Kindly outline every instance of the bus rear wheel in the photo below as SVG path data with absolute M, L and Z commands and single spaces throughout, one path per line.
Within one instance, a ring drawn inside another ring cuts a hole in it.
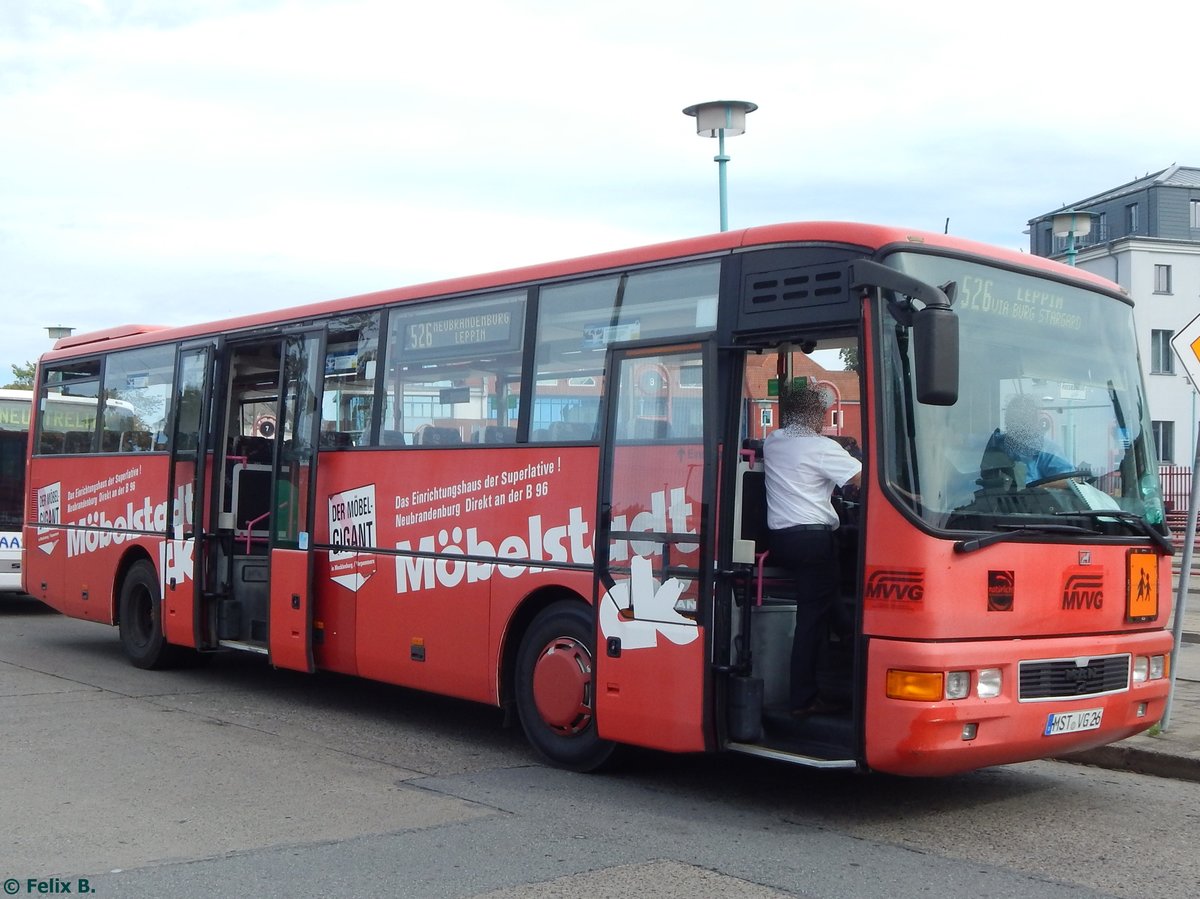
M 177 663 L 179 658 L 178 649 L 167 643 L 161 622 L 162 604 L 160 588 L 155 570 L 149 561 L 141 560 L 131 566 L 121 584 L 118 611 L 118 627 L 123 650 L 133 665 L 147 670 L 168 667 Z
M 613 753 L 614 743 L 598 738 L 595 721 L 594 623 L 588 607 L 579 602 L 563 601 L 549 606 L 538 615 L 523 639 L 518 653 L 516 672 L 516 704 L 523 729 L 530 743 L 553 764 L 576 771 L 592 771 L 603 765 Z

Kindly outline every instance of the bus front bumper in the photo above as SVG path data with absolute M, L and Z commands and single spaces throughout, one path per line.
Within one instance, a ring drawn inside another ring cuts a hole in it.
M 989 766 L 1061 755 L 1112 743 L 1147 729 L 1161 719 L 1169 690 L 1169 675 L 1137 681 L 1133 673 L 1135 659 L 1169 656 L 1173 643 L 1169 632 L 1158 630 L 1123 634 L 1062 638 L 924 643 L 876 638 L 869 645 L 866 714 L 866 759 L 870 769 L 905 775 L 929 776 L 950 774 Z M 957 673 L 958 683 L 970 678 L 969 694 L 960 699 L 899 699 L 888 695 L 890 671 L 893 695 L 898 673 Z M 1066 688 L 1021 693 L 1020 674 L 1023 662 L 1027 669 L 1055 668 L 1066 677 Z M 1128 674 L 1119 685 L 1090 683 L 1084 675 L 1094 660 L 1103 661 L 1113 673 L 1126 658 Z M 999 695 L 979 697 L 980 679 L 994 683 L 999 672 Z

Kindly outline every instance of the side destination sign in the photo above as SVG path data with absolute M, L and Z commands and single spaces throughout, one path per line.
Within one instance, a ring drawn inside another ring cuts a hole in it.
M 508 302 L 488 304 L 473 308 L 458 304 L 448 304 L 428 314 L 418 315 L 404 320 L 401 351 L 404 358 L 411 361 L 429 355 L 445 358 L 457 349 L 473 356 L 478 350 L 487 350 L 495 352 L 516 351 L 520 346 L 524 322 L 523 316 L 524 300 L 515 300 Z

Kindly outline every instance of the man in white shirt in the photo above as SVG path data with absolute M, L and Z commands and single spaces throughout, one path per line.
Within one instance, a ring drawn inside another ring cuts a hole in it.
M 797 612 L 791 659 L 791 703 L 793 715 L 821 714 L 837 710 L 837 704 L 817 695 L 817 656 L 832 607 L 839 597 L 840 584 L 836 534 L 839 520 L 830 500 L 833 488 L 859 484 L 862 464 L 835 441 L 820 434 L 827 408 L 821 393 L 809 386 L 784 389 L 779 396 L 781 428 L 770 434 L 763 444 L 771 564 L 792 569 L 797 589 Z

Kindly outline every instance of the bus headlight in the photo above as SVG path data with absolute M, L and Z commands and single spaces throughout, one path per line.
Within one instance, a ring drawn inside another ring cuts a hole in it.
M 1149 680 L 1161 679 L 1165 677 L 1169 669 L 1168 657 L 1164 655 L 1155 655 L 1150 657 L 1138 656 L 1134 657 L 1132 675 L 1134 683 L 1143 683 Z
M 977 695 L 980 699 L 988 699 L 1000 696 L 1002 689 L 1002 674 L 1000 668 L 987 668 L 978 670 Z
M 963 699 L 969 695 L 971 678 L 969 671 L 952 671 L 947 674 L 945 685 L 945 697 L 952 700 Z

